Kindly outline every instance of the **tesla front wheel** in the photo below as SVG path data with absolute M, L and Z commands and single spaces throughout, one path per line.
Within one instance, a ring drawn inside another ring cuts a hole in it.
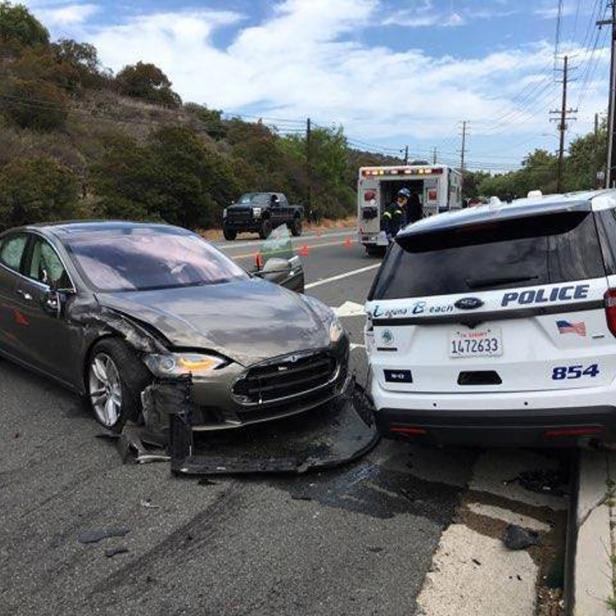
M 101 425 L 112 431 L 119 432 L 127 420 L 138 420 L 141 413 L 140 393 L 153 379 L 146 367 L 123 341 L 115 339 L 105 339 L 96 344 L 89 356 L 86 378 L 88 399 L 95 418 Z

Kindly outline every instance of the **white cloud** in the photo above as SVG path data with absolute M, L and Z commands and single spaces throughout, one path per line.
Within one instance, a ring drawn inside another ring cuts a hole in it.
M 393 25 L 412 28 L 431 27 L 454 27 L 463 25 L 467 22 L 465 18 L 460 12 L 441 12 L 436 9 L 432 0 L 423 0 L 419 5 L 397 11 L 392 14 L 387 16 L 383 21 L 383 25 Z
M 559 3 L 545 0 L 532 12 L 536 15 L 544 19 L 556 19 L 559 13 Z M 563 3 L 561 10 L 561 16 L 565 17 L 573 15 L 578 11 L 585 13 L 588 9 L 582 11 L 579 5 L 580 3 L 574 0 L 570 0 Z
M 88 21 L 88 19 L 100 11 L 101 6 L 91 3 L 68 3 L 56 0 L 29 0 L 26 4 L 45 25 L 53 29 L 81 25 Z
M 401 142 L 448 139 L 457 134 L 456 123 L 462 118 L 472 120 L 473 139 L 492 133 L 503 115 L 510 121 L 499 138 L 505 142 L 510 135 L 540 134 L 549 130 L 547 111 L 552 95 L 558 98 L 558 85 L 551 84 L 552 42 L 502 49 L 474 59 L 431 55 L 419 48 L 396 51 L 381 45 L 370 45 L 363 40 L 364 31 L 382 22 L 381 0 L 286 0 L 277 5 L 269 17 L 256 25 L 246 25 L 244 16 L 235 12 L 206 10 L 134 16 L 118 25 L 98 27 L 83 25 L 85 38 L 97 46 L 103 64 L 116 70 L 140 60 L 154 62 L 167 73 L 184 100 L 204 103 L 211 107 L 284 118 L 312 117 L 318 124 L 342 123 L 350 135 L 369 140 L 392 139 Z M 601 83 L 596 79 L 587 86 L 585 105 L 602 105 Z M 233 41 L 224 49 L 216 47 L 213 36 L 218 29 L 233 27 Z M 570 100 L 575 100 L 580 81 L 573 85 Z M 527 86 L 530 96 L 514 98 Z M 607 57 L 600 57 L 599 71 L 606 65 Z M 452 16 L 452 26 L 466 15 Z

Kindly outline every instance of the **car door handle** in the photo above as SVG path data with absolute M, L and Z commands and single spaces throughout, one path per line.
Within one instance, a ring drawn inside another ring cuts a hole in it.
M 32 301 L 33 298 L 31 294 L 27 292 L 20 289 L 18 291 L 17 289 L 17 294 L 21 296 L 24 300 L 28 301 Z

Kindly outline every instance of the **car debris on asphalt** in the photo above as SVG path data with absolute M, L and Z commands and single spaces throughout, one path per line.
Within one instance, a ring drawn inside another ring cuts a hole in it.
M 539 534 L 535 531 L 525 529 L 519 526 L 510 523 L 506 528 L 503 537 L 503 544 L 510 550 L 522 550 L 540 544 Z
M 123 527 L 118 528 L 108 527 L 109 528 L 91 529 L 80 532 L 77 537 L 78 542 L 85 544 L 97 543 L 105 539 L 115 537 L 125 537 L 130 531 L 130 529 Z
M 105 550 L 105 556 L 108 558 L 112 558 L 117 555 L 124 554 L 129 552 L 129 548 L 122 546 L 121 547 L 109 548 Z

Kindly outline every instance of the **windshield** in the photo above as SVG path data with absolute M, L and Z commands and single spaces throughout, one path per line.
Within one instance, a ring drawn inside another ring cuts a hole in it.
M 215 284 L 248 278 L 247 273 L 220 252 L 197 236 L 179 229 L 158 227 L 126 227 L 122 228 L 87 231 L 67 240 L 65 244 L 77 267 L 93 287 L 101 291 L 133 291 Z
M 465 229 L 458 228 L 448 229 L 433 238 L 409 238 L 406 250 L 397 244 L 393 246 L 375 282 L 370 299 L 397 299 L 482 291 L 511 287 L 548 284 L 595 278 L 605 276 L 602 257 L 592 215 L 585 212 L 581 214 L 539 219 L 539 217 Z
M 256 204 L 267 204 L 270 199 L 270 195 L 266 193 L 246 193 L 240 197 L 238 203 L 243 204 L 253 203 Z

